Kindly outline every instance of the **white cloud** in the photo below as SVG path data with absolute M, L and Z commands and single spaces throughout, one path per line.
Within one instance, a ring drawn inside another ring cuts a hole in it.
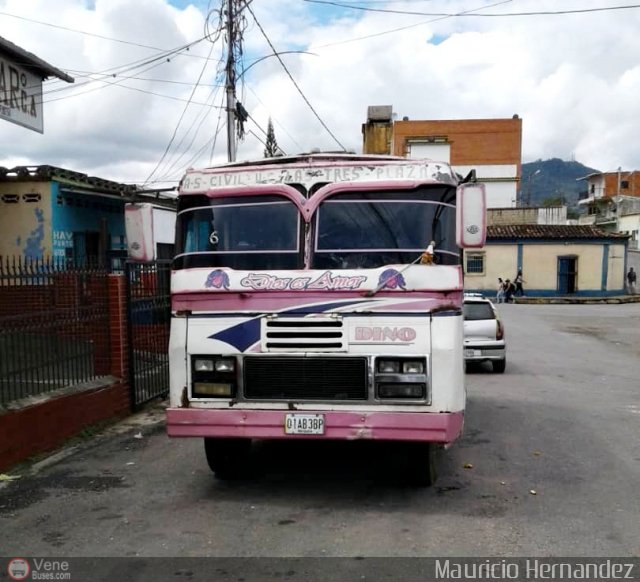
M 638 66 L 640 10 L 617 10 L 587 14 L 498 18 L 464 17 L 447 19 L 346 10 L 294 0 L 264 0 L 250 5 L 278 51 L 303 50 L 314 54 L 286 54 L 281 57 L 311 104 L 342 145 L 360 151 L 367 105 L 390 104 L 401 118 L 424 119 L 511 117 L 516 112 L 523 120 L 523 160 L 574 156 L 579 161 L 602 170 L 640 168 L 640 153 L 633 140 L 640 130 L 640 70 Z M 143 182 L 161 159 L 211 49 L 211 62 L 207 64 L 201 81 L 185 114 L 172 145 L 156 176 L 177 180 L 188 164 L 208 165 L 222 102 L 222 90 L 209 86 L 220 82 L 222 43 L 203 42 L 168 62 L 139 65 L 158 51 L 41 25 L 0 14 L 1 35 L 76 77 L 75 87 L 56 80 L 45 82 L 44 136 L 4 122 L 0 165 L 52 164 L 114 180 Z M 177 47 L 204 36 L 206 2 L 179 8 L 164 0 L 55 0 L 0 0 L 0 12 L 162 49 Z M 239 97 L 253 118 L 265 129 L 269 115 L 273 118 L 278 143 L 288 154 L 317 147 L 336 150 L 340 147 L 312 113 L 274 56 L 253 66 L 239 86 Z M 455 13 L 496 3 L 488 0 L 443 0 L 431 2 L 389 3 L 389 8 Z M 484 9 L 488 13 L 583 9 L 582 1 L 520 0 Z M 244 34 L 245 66 L 272 52 L 248 11 Z M 249 132 L 237 151 L 239 160 L 262 156 L 263 145 Z M 226 160 L 225 132 L 221 130 L 213 158 L 216 163 Z M 116 70 L 118 75 L 84 85 L 90 73 Z M 393 33 L 347 43 L 343 41 L 434 20 Z M 264 139 L 262 131 L 250 119 L 245 128 Z M 615 6 L 615 0 L 599 0 L 598 6 Z

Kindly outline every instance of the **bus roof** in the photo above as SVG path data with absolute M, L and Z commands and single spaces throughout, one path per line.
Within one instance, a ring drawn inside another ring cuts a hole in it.
M 422 159 L 408 159 L 402 157 L 323 153 L 273 158 L 266 158 L 254 161 L 232 163 L 204 169 L 189 169 L 181 182 L 180 194 L 203 193 L 218 187 L 251 186 L 257 184 L 299 184 L 308 191 L 313 185 L 340 182 L 355 182 L 389 180 L 414 180 L 418 182 L 437 182 L 456 186 L 460 180 L 448 163 Z

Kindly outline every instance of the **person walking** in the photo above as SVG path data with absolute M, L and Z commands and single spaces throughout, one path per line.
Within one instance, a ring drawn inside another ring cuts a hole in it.
M 517 275 L 515 279 L 515 295 L 518 296 L 522 296 L 524 295 L 523 284 L 524 282 L 522 274 L 522 269 L 518 269 Z
M 509 279 L 505 279 L 505 290 L 504 295 L 506 304 L 507 303 L 512 303 L 515 290 L 515 286 Z
M 505 288 L 505 284 L 502 278 L 499 277 L 497 286 L 496 303 L 501 304 L 499 303 L 504 303 Z
M 633 267 L 630 267 L 629 271 L 627 274 L 627 286 L 629 294 L 635 294 L 636 290 L 636 284 L 637 276 L 635 272 Z

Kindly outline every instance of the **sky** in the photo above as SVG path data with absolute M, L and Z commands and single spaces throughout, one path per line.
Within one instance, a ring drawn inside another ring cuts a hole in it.
M 324 3 L 301 0 L 253 0 L 242 12 L 242 55 L 237 64 L 237 98 L 249 114 L 237 151 L 237 160 L 262 158 L 268 119 L 272 119 L 277 143 L 286 155 L 319 149 L 362 151 L 362 128 L 369 105 L 391 105 L 398 119 L 452 119 L 511 118 L 515 113 L 523 119 L 522 162 L 556 157 L 576 161 L 602 171 L 640 169 L 640 58 L 640 5 L 628 0 L 334 0 Z M 53 78 L 43 83 L 44 133 L 40 134 L 0 119 L 0 166 L 53 165 L 103 178 L 152 188 L 176 185 L 187 167 L 202 167 L 227 161 L 224 71 L 226 43 L 219 12 L 221 0 L 0 0 L 0 35 L 75 78 L 73 85 Z M 590 10 L 581 13 L 539 14 L 575 10 Z

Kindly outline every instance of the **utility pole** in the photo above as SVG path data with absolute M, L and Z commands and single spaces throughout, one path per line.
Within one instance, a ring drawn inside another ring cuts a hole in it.
M 539 169 L 529 175 L 528 179 L 528 183 L 526 199 L 526 207 L 530 207 L 531 193 L 532 181 L 535 176 L 539 175 L 539 174 L 543 171 Z
M 228 161 L 233 163 L 236 159 L 236 148 L 235 137 L 236 133 L 235 122 L 235 59 L 234 52 L 235 40 L 234 17 L 234 0 L 227 0 L 227 33 L 228 51 L 226 67 L 226 97 L 227 119 L 227 139 Z
M 620 196 L 621 190 L 621 166 L 619 166 L 617 170 L 617 190 L 616 195 L 619 196 Z

